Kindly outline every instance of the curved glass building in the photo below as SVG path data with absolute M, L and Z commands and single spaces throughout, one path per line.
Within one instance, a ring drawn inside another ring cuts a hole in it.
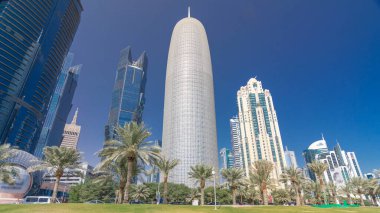
M 55 88 L 65 58 L 71 45 L 80 21 L 80 16 L 83 9 L 79 0 L 0 0 L 0 122 L 0 143 L 9 143 L 30 153 L 34 152 L 48 109 L 49 103 Z
M 204 27 L 201 22 L 189 16 L 183 19 L 176 24 L 172 34 L 168 57 L 166 77 L 164 109 L 163 134 L 163 151 L 168 158 L 181 160 L 179 165 L 174 168 L 169 177 L 169 182 L 186 184 L 193 187 L 194 181 L 188 178 L 188 174 L 190 167 L 199 164 L 204 164 L 213 166 L 215 171 L 218 171 L 218 157 L 215 113 L 214 96 L 213 77 L 210 53 L 206 32 Z

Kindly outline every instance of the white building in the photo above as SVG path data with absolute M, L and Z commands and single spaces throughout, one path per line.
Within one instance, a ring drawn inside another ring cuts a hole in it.
M 66 124 L 64 130 L 63 137 L 61 145 L 61 147 L 65 147 L 70 148 L 77 149 L 77 146 L 81 129 L 81 126 L 77 125 L 76 122 L 77 124 L 78 109 L 77 109 L 74 116 L 72 121 L 70 124 Z
M 239 121 L 238 117 L 237 116 L 230 119 L 230 132 L 231 140 L 232 152 L 234 160 L 234 167 L 237 168 L 243 168 L 242 149 L 240 130 Z
M 354 152 L 346 152 L 340 148 L 339 143 L 335 146 L 333 150 L 328 150 L 327 143 L 322 136 L 322 140 L 319 140 L 311 144 L 308 149 L 303 152 L 306 164 L 311 163 L 314 161 L 320 161 L 328 165 L 328 169 L 324 173 L 324 178 L 326 182 L 333 182 L 336 186 L 340 187 L 345 185 L 351 178 L 356 177 L 363 177 L 358 161 Z M 308 172 L 311 179 L 316 180 L 315 174 L 308 168 Z
M 67 186 L 76 185 L 82 183 L 84 183 L 86 177 L 90 176 L 92 175 L 93 167 L 91 166 L 87 163 L 81 163 L 80 168 L 76 169 L 67 169 L 65 170 L 63 175 L 60 180 L 60 183 L 64 185 L 62 186 Z M 54 184 L 56 179 L 54 173 L 46 173 L 43 178 L 43 180 L 41 188 L 48 189 L 53 189 Z
M 284 153 L 285 157 L 286 165 L 287 168 L 292 168 L 290 167 L 296 168 L 298 167 L 296 158 L 295 153 L 294 151 L 289 151 L 286 146 L 286 148 Z
M 274 163 L 274 168 L 272 174 L 273 179 L 278 180 L 283 170 L 286 166 L 281 136 L 276 113 L 271 95 L 269 90 L 263 90 L 262 83 L 255 78 L 251 78 L 248 82 L 246 86 L 241 87 L 237 94 L 237 98 L 239 114 L 239 119 L 241 135 L 241 139 L 243 154 L 243 165 L 246 173 L 248 176 L 252 163 L 258 160 L 266 160 Z
M 169 177 L 169 182 L 180 183 L 193 187 L 195 183 L 189 176 L 190 167 L 199 164 L 204 164 L 213 166 L 215 171 L 218 171 L 218 157 L 216 127 L 213 78 L 211 59 L 206 31 L 204 27 L 200 21 L 190 16 L 190 11 L 188 17 L 181 19 L 175 26 L 172 35 L 169 50 L 166 76 L 163 127 L 163 153 L 170 159 L 179 159 L 180 163 L 174 168 Z

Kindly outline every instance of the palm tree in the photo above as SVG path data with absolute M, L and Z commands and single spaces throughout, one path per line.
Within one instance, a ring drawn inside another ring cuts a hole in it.
M 13 164 L 7 162 L 8 159 L 13 157 L 15 154 L 15 149 L 11 148 L 10 145 L 11 144 L 2 144 L 4 145 L 0 145 L 0 180 L 8 184 L 13 184 L 15 183 L 15 179 L 19 176 L 18 172 L 19 171 L 10 166 Z
M 212 176 L 212 172 L 213 168 L 210 166 L 202 164 L 194 166 L 192 166 L 190 167 L 191 171 L 188 173 L 189 177 L 196 180 L 197 183 L 198 181 L 200 185 L 201 197 L 201 205 L 204 205 L 204 190 L 207 179 L 208 181 Z
M 110 161 L 110 162 L 114 161 L 125 160 L 127 163 L 127 173 L 125 189 L 124 198 L 124 203 L 129 203 L 129 190 L 135 165 L 140 161 L 145 164 L 149 164 L 153 159 L 158 157 L 159 153 L 159 147 L 155 146 L 150 142 L 145 141 L 151 134 L 144 126 L 144 124 L 139 124 L 135 122 L 127 123 L 122 127 L 116 127 L 116 138 L 119 140 L 114 140 L 106 141 L 105 146 L 99 153 L 99 156 L 104 160 L 101 160 L 105 162 Z
M 165 156 L 161 156 L 155 160 L 153 164 L 159 169 L 162 174 L 163 172 L 163 182 L 164 186 L 163 201 L 164 204 L 167 204 L 168 183 L 168 179 L 169 173 L 174 167 L 178 165 L 179 161 L 178 159 L 171 160 L 167 159 L 166 158 Z
M 150 196 L 150 188 L 145 185 L 141 184 L 139 185 L 132 185 L 131 190 L 131 197 L 136 200 L 145 199 Z
M 333 182 L 329 182 L 327 186 L 332 199 L 333 199 L 334 203 L 339 203 L 337 199 L 337 188 L 336 186 Z
M 326 170 L 328 169 L 328 165 L 322 162 L 316 161 L 314 161 L 314 162 L 307 164 L 308 168 L 316 175 L 319 182 L 319 187 L 320 185 L 321 190 L 323 193 L 325 192 L 324 187 L 323 175 Z M 319 199 L 319 196 L 315 198 Z M 326 199 L 325 202 L 326 204 Z
M 367 193 L 371 198 L 374 206 L 378 206 L 376 198 L 377 193 L 378 194 L 380 194 L 380 186 L 377 180 L 375 179 L 370 179 L 372 180 L 368 180 L 367 191 Z
M 268 193 L 267 195 L 268 186 L 272 183 L 270 175 L 273 169 L 273 163 L 269 161 L 265 160 L 258 160 L 253 163 L 253 167 L 251 172 L 250 173 L 250 177 L 252 177 L 253 181 L 259 188 L 262 200 L 263 200 L 264 205 L 268 205 Z
M 367 179 L 364 179 L 360 177 L 355 177 L 351 179 L 351 184 L 353 188 L 353 192 L 354 194 L 359 196 L 360 198 L 361 206 L 365 206 L 363 198 L 363 195 L 367 193 L 366 192 L 368 188 L 369 183 Z
M 110 179 L 114 181 L 118 186 L 117 194 L 115 191 L 115 193 L 117 196 L 117 203 L 121 204 L 123 202 L 127 175 L 128 171 L 128 165 L 125 158 L 121 158 L 120 160 L 116 161 L 103 161 L 98 164 L 95 169 L 96 173 L 95 174 L 96 177 L 95 182 L 101 184 L 103 184 L 110 180 Z M 138 172 L 136 171 L 133 173 L 135 174 Z
M 304 178 L 302 173 L 300 169 L 293 167 L 289 167 L 291 168 L 286 168 L 282 174 L 281 173 L 281 178 L 285 183 L 290 183 L 294 190 L 296 194 L 296 205 L 298 206 L 302 205 L 300 200 L 304 200 L 301 197 L 302 182 L 304 181 Z
M 346 196 L 348 200 L 348 202 L 351 206 L 352 202 L 352 198 L 351 195 L 353 192 L 353 188 L 351 183 L 349 183 L 351 182 L 347 183 L 339 188 L 338 191 L 340 193 L 346 195 Z
M 221 173 L 223 177 L 224 178 L 226 179 L 229 186 L 231 190 L 232 194 L 233 205 L 236 205 L 236 191 L 239 186 L 240 184 L 241 186 L 241 182 L 244 176 L 244 174 L 243 170 L 236 168 L 230 168 L 226 169 L 223 169 Z
M 53 191 L 52 198 L 52 202 L 55 203 L 57 195 L 60 180 L 63 175 L 66 169 L 72 170 L 80 168 L 80 161 L 81 157 L 79 152 L 75 149 L 63 147 L 51 146 L 53 147 L 45 147 L 43 153 L 44 151 L 45 160 L 38 162 L 38 164 L 27 169 L 31 172 L 39 170 L 43 170 L 47 169 L 49 173 L 54 173 L 55 178 L 56 178 Z

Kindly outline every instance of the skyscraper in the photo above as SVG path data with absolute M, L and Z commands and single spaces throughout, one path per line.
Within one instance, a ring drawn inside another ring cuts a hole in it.
M 230 150 L 226 148 L 222 148 L 220 151 L 220 156 L 222 165 L 222 169 L 233 168 L 234 168 L 234 161 L 233 156 Z
M 145 87 L 147 79 L 147 73 L 148 59 L 146 54 L 144 51 L 136 61 L 132 61 L 131 47 L 128 47 L 120 51 L 120 59 L 117 68 L 117 72 L 112 95 L 112 102 L 108 120 L 108 122 L 105 127 L 105 136 L 106 140 L 114 139 L 115 135 L 115 128 L 118 126 L 123 126 L 127 123 L 133 121 L 140 123 L 142 120 L 142 113 L 144 108 L 145 98 Z
M 242 149 L 241 138 L 240 131 L 240 127 L 239 120 L 237 116 L 236 116 L 231 119 L 230 120 L 230 132 L 232 151 L 233 149 L 232 153 L 234 160 L 234 167 L 237 168 L 243 168 Z
M 271 176 L 277 181 L 286 165 L 281 136 L 276 113 L 270 91 L 262 88 L 262 83 L 255 78 L 251 78 L 248 82 L 246 86 L 241 87 L 237 93 L 237 97 L 242 145 L 245 172 L 248 176 L 252 162 L 259 160 L 266 160 L 274 163 L 274 168 Z
M 194 181 L 188 178 L 188 174 L 190 167 L 199 164 L 204 164 L 213 166 L 215 171 L 218 171 L 218 157 L 215 114 L 214 97 L 213 79 L 211 59 L 207 37 L 205 29 L 201 22 L 190 16 L 190 11 L 188 17 L 181 20 L 176 24 L 172 33 L 168 56 L 166 76 L 164 110 L 163 133 L 163 151 L 166 156 L 171 159 L 180 159 L 179 165 L 174 168 L 169 177 L 169 181 L 175 183 L 182 183 L 193 187 Z
M 80 134 L 81 128 L 81 126 L 77 125 L 78 109 L 76 109 L 72 122 L 70 124 L 66 124 L 64 128 L 64 131 L 62 137 L 61 147 L 65 147 L 70 148 L 77 149 L 77 146 Z
M 48 105 L 55 88 L 63 63 L 74 37 L 80 21 L 80 16 L 83 9 L 79 0 L 53 0 L 49 1 L 41 0 L 30 1 L 26 0 L 1 0 L 0 5 L 0 116 L 0 143 L 8 143 L 30 153 L 34 152 L 48 109 Z
M 289 151 L 286 146 L 286 149 L 284 153 L 285 157 L 286 165 L 287 168 L 292 168 L 290 167 L 296 168 L 298 167 L 296 159 L 295 152 L 293 151 Z
M 43 158 L 43 148 L 46 146 L 60 146 L 62 140 L 62 136 L 67 119 L 68 116 L 72 108 L 72 102 L 75 92 L 79 75 L 82 65 L 78 65 L 71 67 L 72 62 L 74 54 L 69 53 L 66 58 L 62 69 L 53 95 L 50 102 L 47 115 L 35 150 L 34 155 L 39 158 Z
M 328 169 L 324 173 L 324 178 L 327 183 L 332 182 L 339 187 L 345 185 L 351 178 L 356 177 L 363 177 L 360 168 L 358 161 L 354 152 L 346 152 L 342 150 L 339 143 L 335 146 L 333 150 L 329 151 L 326 142 L 323 137 L 322 140 L 317 141 L 311 144 L 308 149 L 303 152 L 306 164 L 311 163 L 314 161 L 319 161 L 324 163 L 328 165 Z M 311 179 L 316 180 L 315 174 L 308 168 L 308 172 Z

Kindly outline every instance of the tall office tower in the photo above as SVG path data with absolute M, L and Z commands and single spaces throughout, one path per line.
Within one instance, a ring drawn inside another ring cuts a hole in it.
M 240 131 L 240 127 L 239 120 L 237 116 L 236 116 L 231 119 L 230 120 L 230 129 L 231 145 L 233 150 L 232 152 L 234 160 L 234 167 L 237 168 L 243 168 L 242 149 L 241 138 Z
M 285 157 L 286 165 L 287 168 L 292 168 L 290 167 L 296 168 L 298 167 L 296 159 L 295 152 L 293 151 L 289 151 L 286 146 L 286 149 L 284 153 Z
M 108 120 L 108 122 L 105 127 L 105 140 L 115 139 L 115 128 L 118 126 L 123 126 L 127 123 L 134 121 L 140 123 L 142 120 L 142 116 L 145 100 L 145 87 L 147 79 L 147 73 L 148 59 L 146 54 L 144 51 L 136 61 L 132 61 L 131 49 L 129 46 L 120 52 L 120 59 L 118 64 L 115 82 L 112 95 L 112 102 Z
M 178 183 L 182 183 L 192 187 L 195 182 L 187 176 L 191 166 L 202 164 L 213 166 L 215 171 L 218 171 L 218 157 L 215 114 L 213 78 L 211 60 L 207 37 L 205 29 L 201 22 L 190 16 L 190 11 L 188 17 L 181 20 L 176 24 L 172 33 L 168 56 L 165 91 L 163 131 L 163 151 L 169 159 L 180 159 L 180 164 L 174 168 L 169 177 L 169 182 Z
M 0 109 L 0 143 L 8 143 L 30 153 L 34 152 L 48 109 L 49 103 L 55 89 L 62 65 L 71 45 L 80 21 L 82 9 L 80 0 L 37 0 L 33 1 L 27 0 L 0 0 Z
M 232 154 L 230 150 L 226 148 L 222 148 L 220 151 L 221 162 L 222 164 L 222 169 L 233 168 L 234 168 L 234 159 Z
M 355 153 L 353 152 L 347 152 L 346 154 L 347 158 L 347 162 L 348 166 L 349 167 L 351 171 L 351 175 L 354 177 L 363 177 L 360 166 L 356 157 Z
M 62 140 L 62 136 L 68 115 L 72 108 L 72 102 L 75 92 L 79 75 L 82 65 L 77 65 L 72 67 L 68 67 L 71 65 L 74 55 L 71 53 L 69 53 L 66 58 L 53 95 L 50 102 L 47 115 L 34 153 L 35 156 L 41 159 L 43 156 L 43 148 L 46 146 L 60 146 Z
M 247 176 L 249 172 L 252 163 L 258 160 L 266 160 L 274 163 L 274 168 L 272 174 L 272 178 L 275 180 L 279 180 L 281 172 L 286 166 L 281 136 L 276 113 L 271 95 L 269 90 L 263 90 L 262 83 L 255 78 L 251 78 L 248 82 L 246 86 L 241 87 L 237 93 L 237 97 L 242 144 L 243 151 L 244 167 Z
M 347 152 L 343 151 L 338 143 L 333 150 L 329 151 L 327 145 L 326 141 L 322 138 L 322 140 L 319 140 L 311 144 L 307 150 L 304 150 L 303 155 L 305 159 L 305 164 L 311 163 L 314 161 L 319 161 L 324 163 L 328 165 L 328 169 L 324 173 L 324 178 L 327 183 L 332 182 L 339 187 L 345 185 L 351 178 L 356 177 L 362 177 L 362 175 L 359 164 L 354 153 L 352 152 Z M 311 179 L 316 180 L 315 174 L 308 168 L 308 172 Z
M 72 122 L 70 124 L 66 124 L 64 128 L 64 131 L 62 137 L 61 147 L 65 147 L 70 148 L 77 149 L 77 146 L 80 134 L 81 128 L 81 126 L 77 125 L 78 109 L 76 109 Z

